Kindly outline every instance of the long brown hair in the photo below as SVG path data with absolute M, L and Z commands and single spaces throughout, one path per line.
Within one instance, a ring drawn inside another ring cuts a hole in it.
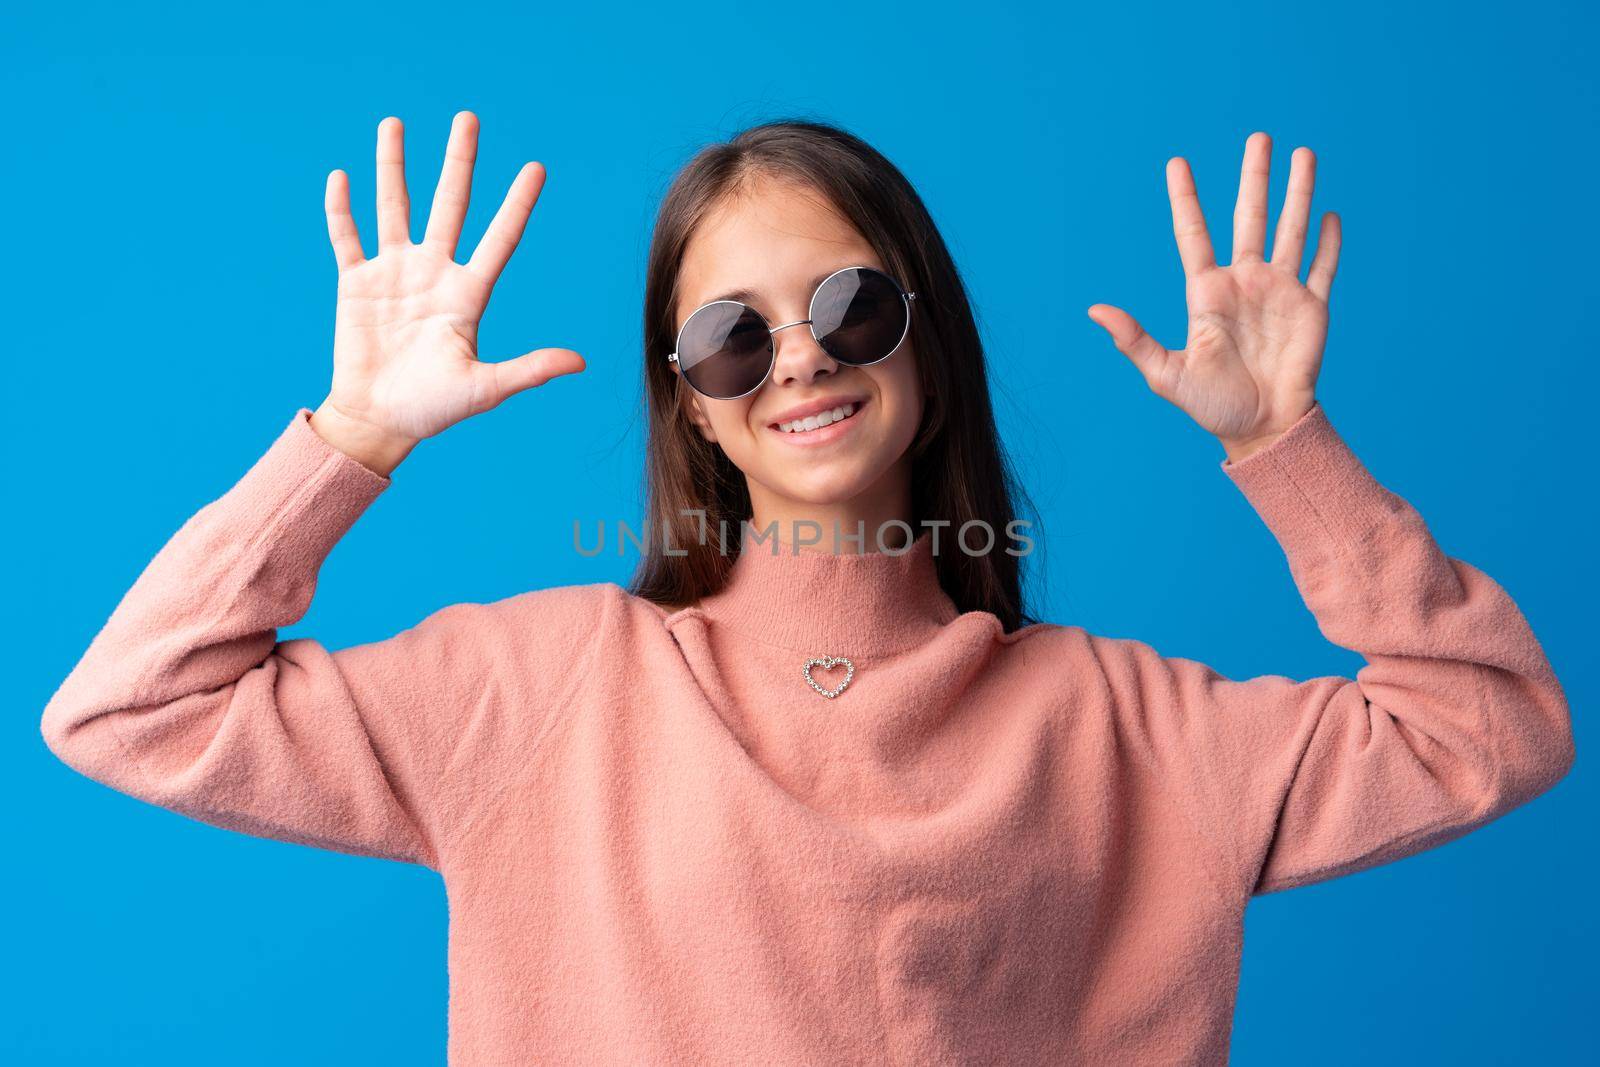
M 934 556 L 941 585 L 960 610 L 995 614 L 1008 632 L 1036 621 L 1024 609 L 1017 556 L 1010 554 L 1014 498 L 1027 499 L 995 429 L 982 344 L 963 282 L 941 235 L 918 194 L 895 165 L 859 137 L 821 120 L 785 119 L 752 126 L 695 154 L 674 177 L 659 208 L 648 257 L 643 314 L 644 382 L 648 416 L 645 502 L 647 547 L 666 537 L 675 553 L 646 550 L 628 591 L 666 607 L 684 605 L 721 588 L 741 546 L 742 523 L 752 518 L 752 506 L 744 476 L 717 445 L 704 439 L 683 412 L 688 388 L 665 360 L 675 344 L 679 267 L 691 235 L 709 211 L 755 176 L 772 176 L 797 181 L 821 193 L 863 235 L 904 288 L 915 293 L 912 329 L 922 389 L 928 394 L 922 423 L 911 445 L 913 533 L 920 533 L 923 518 L 950 521 L 940 532 L 942 546 L 969 520 L 982 520 L 995 535 L 988 553 L 942 550 Z M 729 530 L 728 551 L 718 542 L 721 529 Z

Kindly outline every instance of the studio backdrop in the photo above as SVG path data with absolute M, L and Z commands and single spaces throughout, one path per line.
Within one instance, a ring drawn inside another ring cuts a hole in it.
M 325 559 L 306 616 L 277 635 L 339 649 L 392 637 L 445 606 L 632 578 L 640 556 L 615 535 L 645 518 L 644 297 L 651 230 L 672 177 L 700 148 L 771 119 L 819 120 L 861 136 L 906 174 L 944 236 L 977 318 L 998 429 L 1037 514 L 1023 580 L 1035 616 L 1207 664 L 1229 678 L 1355 676 L 1364 659 L 1322 634 L 1272 533 L 1223 471 L 1220 440 L 1153 392 L 1087 309 L 1115 305 L 1171 350 L 1186 344 L 1185 278 L 1169 202 L 1169 160 L 1186 160 L 1221 263 L 1226 264 L 1247 137 L 1271 136 L 1270 222 L 1284 202 L 1295 148 L 1316 153 L 1308 262 L 1323 213 L 1336 212 L 1342 241 L 1315 398 L 1374 478 L 1413 506 L 1446 553 L 1495 578 L 1524 616 L 1570 707 L 1577 760 L 1550 788 L 1471 833 L 1391 863 L 1250 900 L 1229 1054 L 1234 1064 L 1592 1064 L 1596 785 L 1586 745 L 1596 695 L 1594 341 L 1595 13 L 1585 4 L 1000 3 L 978 5 L 280 5 L 271 12 L 85 4 L 11 7 L 0 44 L 7 130 L 5 310 L 9 704 L 0 780 L 14 836 L 3 892 L 12 921 L 0 1003 L 0 1061 L 17 1064 L 434 1064 L 446 1060 L 450 901 L 435 870 L 223 829 L 129 796 L 58 760 L 40 729 L 45 709 L 147 565 L 191 516 L 235 487 L 302 409 L 329 397 L 338 273 L 324 208 L 330 173 L 342 170 L 365 255 L 377 255 L 375 132 L 386 115 L 403 120 L 412 241 L 421 241 L 455 115 L 476 116 L 479 154 L 459 254 L 464 263 L 527 163 L 541 163 L 544 185 L 475 337 L 485 361 L 550 347 L 580 352 L 585 365 L 423 441 Z

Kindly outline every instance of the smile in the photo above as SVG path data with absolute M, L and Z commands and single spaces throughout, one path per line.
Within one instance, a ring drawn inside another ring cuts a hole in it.
M 774 424 L 779 432 L 790 434 L 803 434 L 813 432 L 837 422 L 850 418 L 858 409 L 858 405 L 851 403 L 847 404 L 800 419 Z

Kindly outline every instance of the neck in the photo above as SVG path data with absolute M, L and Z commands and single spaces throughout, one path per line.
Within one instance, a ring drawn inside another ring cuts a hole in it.
M 890 467 L 870 486 L 846 500 L 819 505 L 775 495 L 754 479 L 747 479 L 753 514 L 748 521 L 756 534 L 764 538 L 776 537 L 784 552 L 817 550 L 838 553 L 868 553 L 881 550 L 900 551 L 909 548 L 915 536 L 911 505 L 911 489 L 907 463 L 903 461 Z
M 890 653 L 919 645 L 961 613 L 939 582 L 931 532 L 925 529 L 905 548 L 877 552 L 869 528 L 867 550 L 831 552 L 831 536 L 809 550 L 772 540 L 745 540 L 722 589 L 701 599 L 698 609 L 715 623 L 765 642 L 814 655 L 860 656 Z

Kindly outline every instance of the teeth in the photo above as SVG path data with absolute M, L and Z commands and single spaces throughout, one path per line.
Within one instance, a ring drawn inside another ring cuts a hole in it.
M 803 432 L 817 429 L 850 416 L 856 409 L 855 404 L 846 404 L 801 419 L 778 423 L 778 429 L 784 432 Z

